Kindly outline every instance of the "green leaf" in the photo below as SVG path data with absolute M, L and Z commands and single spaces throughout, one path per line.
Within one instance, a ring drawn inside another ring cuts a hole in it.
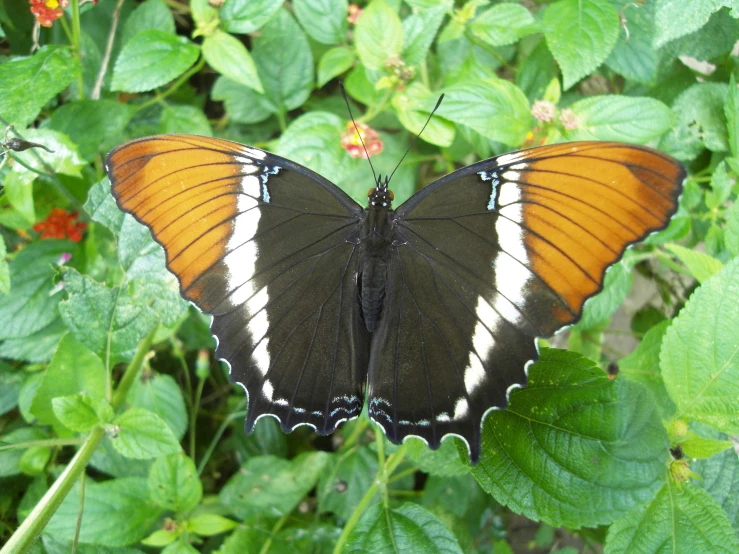
M 176 512 L 188 512 L 197 506 L 202 497 L 202 485 L 193 461 L 182 452 L 158 458 L 152 464 L 148 478 L 148 489 L 152 500 L 163 508 Z
M 724 511 L 728 517 L 735 531 L 739 533 L 739 495 L 735 494 L 739 487 L 739 457 L 734 449 L 728 449 L 707 459 L 699 459 L 691 464 L 691 468 L 701 479 L 695 483 L 708 492 Z M 727 436 L 708 427 L 700 428 L 700 433 L 716 439 L 726 439 Z M 699 425 L 695 424 L 691 426 L 698 431 Z
M 82 518 L 83 523 L 80 529 L 79 542 L 97 545 L 123 546 L 137 543 L 148 531 L 160 516 L 162 510 L 150 501 L 145 478 L 128 477 L 97 483 L 90 481 L 85 485 Z M 79 513 L 80 499 L 79 483 L 76 483 L 43 531 L 58 540 L 70 540 L 74 537 Z
M 62 271 L 62 278 L 69 296 L 59 307 L 63 320 L 74 336 L 103 358 L 110 352 L 111 363 L 130 360 L 140 342 L 150 331 L 158 321 L 158 314 L 140 299 L 119 288 L 111 289 L 83 275 L 71 268 L 65 267 Z
M 5 242 L 2 236 L 0 236 L 0 295 L 5 295 L 9 293 L 11 285 L 10 278 L 10 267 L 6 259 L 7 253 Z
M 261 122 L 268 119 L 277 109 L 266 96 L 257 92 L 250 88 L 220 75 L 216 81 L 211 91 L 211 99 L 224 102 L 226 112 L 231 122 L 250 124 Z
M 224 25 L 224 29 L 229 32 L 243 34 L 250 33 L 262 27 L 266 22 L 270 20 L 275 13 L 281 6 L 284 0 L 227 0 L 219 12 Z
M 253 58 L 242 42 L 233 36 L 220 30 L 206 37 L 203 43 L 203 55 L 205 59 L 212 68 L 226 77 L 258 92 L 263 93 L 264 89 L 256 68 Z
M 378 468 L 377 461 L 377 455 L 365 446 L 361 446 L 341 456 L 332 455 L 329 468 L 321 475 L 317 491 L 319 513 L 333 512 L 342 516 L 353 513 L 376 477 Z
M 396 114 L 402 125 L 414 134 L 418 134 L 424 126 L 428 122 L 423 133 L 423 141 L 443 147 L 449 147 L 453 142 L 456 130 L 454 124 L 439 117 L 435 117 L 429 120 L 430 111 L 425 108 L 428 104 L 427 99 L 436 96 L 420 83 L 414 82 L 403 91 L 395 94 L 392 103 L 396 110 Z
M 110 182 L 107 176 L 90 188 L 87 201 L 84 206 L 91 219 L 104 225 L 117 236 L 120 231 L 124 219 L 125 213 L 119 209 L 110 191 Z
M 188 425 L 187 411 L 182 391 L 172 376 L 164 374 L 155 373 L 147 369 L 144 374 L 134 382 L 127 396 L 127 401 L 130 406 L 145 409 L 154 413 L 167 423 L 173 434 L 180 440 L 184 435 Z
M 70 430 L 80 432 L 86 432 L 100 423 L 96 410 L 97 404 L 91 397 L 83 393 L 78 393 L 73 395 L 69 395 L 52 398 L 52 406 L 54 414 L 61 423 Z
M 686 439 L 680 441 L 679 443 L 682 448 L 684 453 L 688 458 L 699 459 L 709 458 L 733 447 L 733 442 L 726 440 L 719 440 L 701 437 L 694 435 Z
M 19 129 L 24 128 L 34 121 L 45 104 L 62 91 L 72 82 L 80 68 L 69 47 L 47 45 L 38 50 L 33 56 L 11 60 L 0 65 L 0 98 L 2 98 L 2 116 Z
M 403 49 L 403 59 L 406 64 L 413 66 L 421 64 L 425 59 L 441 25 L 447 13 L 448 7 L 443 5 L 421 10 L 406 17 L 402 22 L 404 44 Z
M 213 131 L 206 115 L 201 108 L 191 105 L 180 105 L 166 104 L 163 108 L 161 118 L 161 128 L 163 133 L 172 134 L 194 134 L 202 136 L 213 136 Z
M 292 4 L 297 20 L 309 35 L 319 43 L 332 45 L 346 41 L 347 16 L 348 4 L 347 0 L 294 0 Z
M 430 554 L 462 554 L 458 541 L 441 520 L 418 504 L 406 503 L 397 508 L 385 510 L 382 505 L 377 505 L 368 510 L 362 517 L 350 535 L 344 551 L 350 553 L 419 552 Z
M 139 408 L 131 408 L 115 419 L 113 423 L 117 427 L 115 436 L 110 438 L 113 445 L 124 456 L 137 459 L 146 459 L 179 452 L 180 448 L 179 443 L 166 423 L 158 416 L 152 412 Z
M 616 521 L 609 529 L 604 548 L 604 554 L 613 554 L 623 552 L 692 554 L 697 552 L 728 553 L 739 551 L 739 542 L 725 514 L 712 498 L 703 490 L 689 483 L 685 483 L 680 490 L 674 483 L 668 482 L 648 505 L 636 509 L 621 519 Z
M 604 140 L 629 142 L 642 144 L 658 138 L 671 128 L 674 122 L 674 116 L 667 106 L 655 99 L 643 97 L 631 97 L 610 95 L 586 98 L 569 106 L 579 119 L 579 127 L 572 131 L 566 131 L 567 140 Z
M 696 280 L 701 284 L 717 273 L 722 269 L 723 265 L 720 261 L 707 254 L 686 248 L 676 244 L 666 244 L 666 249 L 673 253 L 688 269 Z
M 637 83 L 650 85 L 656 83 L 660 58 L 657 49 L 652 45 L 655 32 L 654 23 L 655 2 L 648 2 L 636 8 L 628 4 L 622 10 L 620 14 L 624 19 L 628 33 L 621 31 L 616 45 L 605 63 L 611 69 L 627 79 Z
M 681 159 L 692 159 L 700 152 L 702 147 L 718 152 L 723 152 L 729 149 L 726 124 L 723 107 L 724 101 L 727 94 L 727 85 L 723 83 L 697 83 L 681 93 L 672 106 L 672 111 L 677 117 L 677 123 L 671 132 L 667 134 L 660 148 L 669 153 L 673 153 Z
M 134 93 L 150 91 L 166 84 L 183 74 L 196 62 L 199 52 L 199 47 L 183 36 L 174 35 L 158 29 L 152 29 L 138 33 L 125 44 L 115 63 L 111 90 Z
M 107 547 L 98 545 L 79 543 L 78 541 L 77 546 L 76 554 L 146 554 L 137 548 L 129 547 Z M 43 535 L 42 537 L 45 554 L 69 554 L 73 549 L 73 540 L 63 541 L 58 541 L 47 535 Z
M 515 84 L 522 89 L 530 102 L 543 98 L 548 87 L 552 80 L 556 78 L 555 73 L 555 64 L 552 56 L 548 48 L 545 40 L 540 40 L 538 44 L 529 55 L 524 58 L 519 66 L 515 79 Z
M 160 554 L 200 554 L 198 550 L 182 539 L 179 541 L 171 544 L 162 550 Z
M 327 112 L 317 112 L 313 111 L 303 115 L 294 120 L 280 138 L 275 148 L 275 152 L 315 171 L 331 181 L 340 184 L 345 176 L 354 164 L 341 146 L 341 135 L 344 129 L 341 119 L 335 115 Z
M 42 430 L 37 428 L 21 427 L 9 433 L 0 436 L 0 444 L 4 446 L 38 440 L 42 440 L 48 438 Z M 0 452 L 0 478 L 9 477 L 19 475 L 22 471 L 20 465 L 25 449 L 16 449 Z
M 321 58 L 318 65 L 318 74 L 317 81 L 318 87 L 322 87 L 332 79 L 337 76 L 342 74 L 352 67 L 356 58 L 356 54 L 354 50 L 348 47 L 343 46 L 339 46 L 326 51 Z
M 0 319 L 3 323 L 0 327 L 0 340 L 26 337 L 46 327 L 59 317 L 57 308 L 61 295 L 48 295 L 54 285 L 52 281 L 55 271 L 53 266 L 64 252 L 70 252 L 74 247 L 70 241 L 45 240 L 29 244 L 18 252 L 10 266 L 10 287 L 13 294 L 0 296 Z
M 26 449 L 21 455 L 18 465 L 19 469 L 23 474 L 31 476 L 37 476 L 42 474 L 51 456 L 51 450 L 49 447 L 39 446 L 33 446 Z
M 550 50 L 560 66 L 564 76 L 563 89 L 568 89 L 599 66 L 608 58 L 616 43 L 619 32 L 619 15 L 610 3 L 594 0 L 560 0 L 548 6 L 543 18 L 544 33 Z
M 389 7 L 385 0 L 373 0 L 362 12 L 356 25 L 354 32 L 355 47 L 362 63 L 366 68 L 376 70 L 383 69 L 386 61 L 393 55 L 400 55 L 403 48 L 403 27 L 396 11 Z
M 509 81 L 493 78 L 487 78 L 456 84 L 444 89 L 445 99 L 437 112 L 439 116 L 459 124 L 466 125 L 487 138 L 513 146 L 519 146 L 533 126 L 534 120 L 530 113 L 529 102 L 521 90 Z
M 202 536 L 210 536 L 217 535 L 238 527 L 238 523 L 234 521 L 216 514 L 205 514 L 199 514 L 189 519 L 188 524 L 188 530 Z
M 633 275 L 630 262 L 625 260 L 611 266 L 606 273 L 602 290 L 596 295 L 588 299 L 584 305 L 582 317 L 577 324 L 577 329 L 584 330 L 596 327 L 611 318 L 624 301 L 633 286 Z
M 698 30 L 707 23 L 712 13 L 724 6 L 733 7 L 732 17 L 739 17 L 739 7 L 734 0 L 695 0 L 687 2 L 683 0 L 659 0 L 656 4 L 655 24 L 656 28 L 655 46 L 659 47 L 670 41 Z M 675 25 L 675 21 L 680 21 L 681 25 Z
M 54 111 L 49 124 L 50 128 L 67 134 L 77 146 L 81 157 L 91 162 L 98 153 L 105 153 L 113 147 L 120 141 L 120 137 L 133 114 L 128 106 L 112 100 L 102 99 L 98 100 L 83 100 L 64 104 Z
M 310 95 L 313 88 L 314 74 L 314 64 L 309 43 L 303 31 L 286 9 L 282 9 L 262 28 L 260 36 L 254 39 L 253 56 L 261 78 L 266 96 L 282 111 L 293 110 L 303 105 Z
M 174 18 L 167 4 L 162 0 L 148 0 L 138 5 L 134 11 L 130 14 L 123 25 L 121 43 L 125 45 L 137 34 L 144 31 L 155 29 L 174 35 L 176 31 Z
M 500 46 L 511 44 L 537 30 L 531 26 L 534 24 L 534 18 L 526 7 L 519 4 L 509 3 L 502 3 L 489 8 L 476 17 L 469 26 L 470 31 L 476 36 L 485 42 L 493 46 Z
M 152 464 L 152 460 L 141 460 L 128 458 L 119 453 L 113 446 L 111 441 L 105 440 L 99 446 L 91 458 L 90 465 L 97 470 L 114 477 L 148 477 L 149 471 Z
M 437 450 L 432 450 L 423 442 L 419 440 L 413 440 L 409 449 L 409 457 L 413 459 L 420 470 L 430 475 L 445 476 L 452 476 L 470 473 L 470 466 L 467 462 L 468 457 L 467 455 L 463 461 L 460 456 L 460 451 L 466 450 L 466 448 L 458 448 L 453 439 L 445 439 Z
M 723 269 L 694 292 L 667 332 L 661 349 L 661 368 L 667 389 L 678 410 L 677 418 L 685 418 L 705 423 L 725 432 L 739 433 L 739 422 L 736 417 L 739 407 L 739 259 L 734 259 L 725 265 Z
M 484 490 L 514 511 L 532 519 L 544 521 L 554 526 L 580 527 L 607 524 L 651 499 L 666 477 L 667 434 L 645 389 L 624 379 L 611 380 L 591 362 L 572 352 L 542 348 L 540 360 L 529 368 L 529 382 L 526 388 L 512 392 L 507 411 L 492 411 L 487 417 L 482 436 L 482 459 L 472 472 Z
M 7 339 L 0 344 L 0 358 L 7 358 L 19 361 L 24 361 L 32 363 L 44 363 L 50 361 L 54 353 L 61 338 L 67 331 L 61 319 L 57 318 L 51 323 L 42 329 L 26 337 Z
M 714 210 L 726 202 L 729 198 L 732 192 L 732 188 L 736 183 L 736 179 L 730 176 L 727 170 L 727 165 L 723 160 L 716 168 L 711 176 L 710 185 L 711 189 L 706 195 L 705 199 L 706 205 L 710 210 Z
M 192 17 L 196 24 L 196 29 L 194 36 L 203 35 L 206 31 L 211 31 L 219 24 L 219 10 L 211 6 L 209 0 L 191 0 L 190 5 L 192 12 Z M 231 0 L 232 4 L 235 0 Z
M 725 213 L 726 219 L 726 225 L 725 242 L 727 250 L 734 256 L 739 256 L 739 202 L 735 202 Z
M 660 350 L 664 335 L 669 325 L 670 321 L 662 321 L 647 332 L 635 350 L 629 355 L 618 360 L 619 373 L 628 379 L 640 383 L 648 388 L 655 400 L 663 419 L 669 419 L 675 412 L 675 406 L 666 390 L 659 368 L 659 362 Z
M 25 372 L 21 369 L 16 370 L 4 363 L 0 361 L 0 417 L 17 407 L 20 391 L 26 376 Z
M 59 343 L 58 348 L 45 372 L 44 376 L 31 405 L 31 412 L 37 419 L 40 424 L 56 424 L 60 422 L 55 413 L 52 402 L 54 398 L 75 394 L 83 392 L 91 398 L 96 399 L 105 399 L 105 387 L 106 380 L 105 369 L 101 359 L 80 342 L 71 334 L 66 334 Z
M 727 129 L 729 149 L 733 157 L 739 157 L 739 94 L 737 90 L 737 85 L 733 73 L 730 75 L 729 88 L 724 104 L 724 112 L 727 122 Z
M 178 534 L 174 531 L 169 531 L 164 529 L 160 529 L 155 531 L 146 538 L 142 539 L 141 543 L 148 546 L 159 547 L 165 546 L 171 544 L 178 538 Z
M 260 514 L 277 517 L 281 517 L 291 512 L 305 495 L 312 489 L 328 460 L 328 454 L 321 452 L 300 455 L 291 461 L 273 456 L 261 456 L 249 459 L 241 468 L 224 486 L 219 493 L 220 502 L 229 507 L 233 514 L 243 519 Z

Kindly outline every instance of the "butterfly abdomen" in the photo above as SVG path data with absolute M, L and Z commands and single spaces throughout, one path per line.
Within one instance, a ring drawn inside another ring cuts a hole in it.
M 391 247 L 394 233 L 392 224 L 390 220 L 388 207 L 374 206 L 370 205 L 365 212 L 360 237 L 360 260 L 358 280 L 360 300 L 363 318 L 368 331 L 373 332 L 377 327 L 381 317 L 391 254 Z

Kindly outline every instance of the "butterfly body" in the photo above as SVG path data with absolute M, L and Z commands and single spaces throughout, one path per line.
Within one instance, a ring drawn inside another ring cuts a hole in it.
M 363 214 L 361 227 L 359 256 L 360 264 L 358 270 L 357 283 L 363 318 L 367 330 L 371 332 L 376 329 L 382 314 L 382 309 L 391 260 L 394 235 L 394 225 L 392 220 L 391 193 L 383 182 L 378 179 L 378 186 L 370 191 L 368 195 L 368 205 Z
M 473 464 L 480 458 L 482 422 L 489 410 L 506 408 L 510 391 L 526 385 L 526 368 L 537 359 L 536 338 L 549 336 L 580 318 L 585 300 L 601 290 L 606 269 L 621 258 L 626 247 L 665 227 L 676 209 L 686 170 L 675 160 L 650 148 L 605 142 L 583 142 L 539 147 L 492 158 L 458 170 L 428 185 L 394 210 L 387 180 L 378 180 L 365 209 L 322 176 L 290 160 L 229 141 L 188 135 L 164 135 L 134 140 L 113 150 L 105 159 L 117 204 L 150 228 L 166 254 L 168 267 L 179 279 L 182 295 L 214 319 L 210 329 L 219 343 L 215 354 L 229 364 L 231 380 L 244 388 L 248 396 L 247 433 L 262 416 L 277 417 L 286 433 L 307 424 L 323 435 L 333 432 L 341 422 L 359 416 L 366 399 L 369 415 L 395 444 L 415 435 L 436 449 L 443 438 L 454 434 L 466 440 Z

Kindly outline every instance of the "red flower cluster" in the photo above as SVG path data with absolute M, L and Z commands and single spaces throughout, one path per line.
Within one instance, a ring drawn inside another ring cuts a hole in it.
M 383 149 L 383 144 L 377 132 L 367 125 L 362 123 L 357 123 L 355 130 L 354 122 L 347 122 L 347 131 L 341 136 L 341 146 L 348 152 L 351 157 L 355 158 L 372 156 L 381 153 Z M 366 156 L 362 145 L 362 140 L 366 148 L 367 154 Z
M 62 17 L 63 15 L 62 8 L 67 8 L 69 5 L 69 0 L 29 0 L 31 5 L 30 11 L 35 17 L 39 24 L 45 27 L 51 27 L 54 21 Z
M 82 233 L 87 227 L 86 223 L 77 221 L 78 217 L 78 212 L 68 212 L 61 208 L 54 208 L 45 220 L 34 225 L 33 230 L 40 233 L 42 239 L 52 238 L 53 239 L 63 239 L 68 238 L 74 242 L 80 242 L 83 238 Z

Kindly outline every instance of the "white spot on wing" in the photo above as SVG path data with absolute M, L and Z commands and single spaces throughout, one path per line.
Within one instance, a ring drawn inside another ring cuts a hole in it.
M 242 152 L 246 157 L 259 160 L 263 160 L 267 155 L 267 153 L 261 150 L 246 146 L 241 146 Z
M 261 185 L 260 180 L 257 176 L 251 175 L 247 175 L 242 178 L 241 183 L 241 188 L 244 193 L 255 198 L 258 198 L 261 192 Z
M 468 413 L 468 404 L 466 398 L 461 398 L 457 400 L 455 406 L 454 415 L 454 419 L 457 420 L 464 418 Z

